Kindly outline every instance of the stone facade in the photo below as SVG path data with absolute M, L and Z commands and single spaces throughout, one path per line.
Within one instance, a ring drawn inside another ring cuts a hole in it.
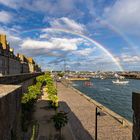
M 17 54 L 17 56 L 14 55 L 14 50 L 8 46 L 10 45 L 8 44 L 6 39 L 6 35 L 0 35 L 0 76 L 5 75 L 13 75 L 23 73 L 29 73 L 40 72 L 41 70 L 38 66 L 33 59 L 34 58 L 28 58 L 21 54 Z
M 29 71 L 32 73 L 35 72 L 35 62 L 32 58 L 28 58 Z
M 8 43 L 7 45 L 6 35 L 0 35 L 0 41 L 3 47 L 3 49 L 5 49 L 6 51 L 7 47 Z
M 21 138 L 21 105 L 21 96 L 22 90 L 21 86 L 7 85 L 0 85 L 0 140 L 20 140 Z
M 23 93 L 27 92 L 28 85 L 29 86 L 30 86 L 34 84 L 36 76 L 37 76 L 44 73 L 36 73 L 34 74 L 25 74 L 14 76 L 6 76 L 0 77 L 0 83 L 4 83 L 2 84 L 0 84 L 0 140 L 23 140 L 23 133 L 21 127 L 21 97 Z M 8 85 L 11 84 L 15 84 L 15 79 L 16 81 L 17 79 L 16 83 L 17 85 Z
M 21 72 L 21 64 L 19 60 L 13 58 L 9 58 L 9 75 L 11 75 L 20 74 Z
M 1 55 L 0 56 L 0 75 L 7 75 L 8 73 L 8 60 L 5 56 Z
M 15 75 L 9 75 L 0 77 L 0 84 L 18 84 L 30 79 L 31 79 L 40 75 L 45 74 L 41 72 L 37 72 L 39 73 L 30 73 Z
M 140 140 L 140 93 L 133 93 L 132 96 L 132 107 L 134 112 L 133 117 L 133 140 Z
M 28 59 L 22 54 L 17 54 L 17 56 L 20 60 L 21 66 L 21 73 L 29 73 Z
M 9 50 L 9 53 L 8 50 L 4 50 L 1 46 L 0 51 L 1 49 L 0 54 L 0 75 L 7 75 L 18 74 L 22 73 L 20 72 L 21 70 L 21 64 L 19 59 Z

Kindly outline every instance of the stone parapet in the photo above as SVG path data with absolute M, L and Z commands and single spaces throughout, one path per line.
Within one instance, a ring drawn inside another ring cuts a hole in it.
M 83 93 L 76 89 L 72 87 L 70 87 L 70 88 L 78 93 L 92 103 L 96 106 L 97 106 L 97 108 L 109 115 L 115 119 L 119 122 L 125 127 L 128 127 L 131 131 L 132 129 L 133 124 L 129 121 L 120 115 L 111 110 L 98 102 L 93 99 L 91 99 L 91 98 L 87 96 Z
M 39 72 L 37 73 L 29 73 L 23 74 L 13 75 L 9 75 L 0 77 L 0 84 L 17 84 L 21 83 L 26 80 L 36 77 L 43 74 L 43 72 Z
M 13 85 L 0 85 L 0 140 L 12 140 L 12 139 L 16 140 L 20 140 L 21 138 L 21 122 L 20 118 L 21 112 L 21 96 L 22 90 L 21 86 Z
M 132 107 L 134 112 L 133 115 L 133 140 L 140 140 L 140 93 L 133 93 L 132 96 Z

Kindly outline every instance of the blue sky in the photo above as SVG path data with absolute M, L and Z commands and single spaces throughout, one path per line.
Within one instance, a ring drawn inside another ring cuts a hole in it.
M 20 52 L 33 57 L 43 69 L 64 70 L 64 60 L 66 64 L 66 69 L 73 70 L 88 70 L 93 71 L 100 70 L 105 71 L 110 70 L 140 70 L 140 13 L 140 0 L 78 0 L 29 0 L 25 2 L 25 0 L 0 0 L 0 33 L 6 33 L 11 47 L 15 48 L 15 53 Z

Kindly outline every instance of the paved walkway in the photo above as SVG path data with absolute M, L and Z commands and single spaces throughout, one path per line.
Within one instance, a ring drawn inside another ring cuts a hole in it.
M 36 104 L 36 107 L 34 115 L 34 119 L 37 120 L 37 121 L 39 125 L 38 137 L 37 140 L 57 140 L 58 136 L 57 138 L 58 132 L 57 133 L 56 130 L 55 130 L 53 122 L 51 118 L 55 113 L 54 109 L 52 109 L 48 108 L 47 95 L 44 88 L 43 93 L 42 98 L 38 100 Z M 69 124 L 68 124 L 64 127 L 66 128 L 62 128 L 62 135 L 64 140 L 73 140 L 73 136 L 72 135 L 70 127 L 69 129 Z
M 60 102 L 60 110 L 64 110 L 68 112 L 69 112 L 69 122 L 72 132 L 75 137 L 75 140 L 94 140 L 94 135 L 95 113 L 95 105 L 87 100 L 87 99 L 76 92 L 70 88 L 65 87 L 65 86 L 60 83 L 57 83 L 58 93 L 59 98 Z M 110 116 L 105 114 L 106 115 L 99 116 L 98 119 L 98 140 L 131 140 L 132 138 L 130 129 L 122 126 L 120 123 Z

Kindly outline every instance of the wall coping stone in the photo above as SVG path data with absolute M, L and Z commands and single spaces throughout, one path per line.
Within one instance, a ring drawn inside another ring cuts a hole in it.
M 0 84 L 0 98 L 1 98 L 16 90 L 19 88 L 21 88 L 21 86 L 19 85 L 8 85 Z

